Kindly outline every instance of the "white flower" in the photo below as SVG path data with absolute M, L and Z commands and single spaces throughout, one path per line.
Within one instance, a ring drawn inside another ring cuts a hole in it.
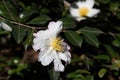
M 39 31 L 39 32 L 32 34 L 36 37 L 33 40 L 33 49 L 36 51 L 40 50 L 38 57 L 38 61 L 40 61 L 43 66 L 47 66 L 48 65 L 52 62 L 54 63 L 54 70 L 57 71 L 64 71 L 64 66 L 61 61 L 62 60 L 66 62 L 66 63 L 70 63 L 71 57 L 71 55 L 69 51 L 68 51 L 70 48 L 64 41 L 60 36 L 59 38 L 59 33 L 61 32 L 63 25 L 64 24 L 60 21 L 56 21 L 58 22 L 50 22 L 48 26 L 48 29 Z
M 0 23 L 0 29 L 1 27 L 5 30 L 8 31 L 12 31 L 12 28 L 5 23 L 3 22 Z
M 95 2 L 93 1 L 95 0 L 88 0 L 84 1 L 79 1 L 75 3 L 78 8 L 76 8 L 70 7 L 70 12 L 72 17 L 73 17 L 78 21 L 80 21 L 86 19 L 86 17 L 93 17 L 97 15 L 100 11 L 101 10 L 93 8 Z

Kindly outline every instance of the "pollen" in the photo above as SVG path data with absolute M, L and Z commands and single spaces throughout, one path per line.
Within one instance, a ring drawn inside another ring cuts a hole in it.
M 58 37 L 58 38 L 53 39 L 51 43 L 51 46 L 57 51 L 61 51 L 59 52 L 63 51 L 63 47 L 62 44 L 63 40 L 62 39 Z
M 84 7 L 83 7 L 79 9 L 79 15 L 82 16 L 87 16 L 87 15 L 89 12 L 88 8 Z

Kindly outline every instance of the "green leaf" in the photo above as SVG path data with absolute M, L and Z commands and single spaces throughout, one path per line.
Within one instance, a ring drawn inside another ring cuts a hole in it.
M 95 34 L 99 34 L 104 33 L 102 31 L 96 28 L 87 27 L 83 27 L 85 28 L 81 28 L 81 29 L 77 31 L 80 31 L 82 33 L 86 33 L 87 32 Z
M 39 25 L 44 24 L 48 21 L 52 19 L 48 16 L 44 14 L 41 14 L 41 15 L 35 18 L 28 22 L 26 23 L 31 24 L 38 24 Z
M 18 21 L 19 17 L 18 19 L 19 14 L 15 6 L 12 6 L 14 5 L 10 2 L 7 2 L 7 4 L 9 11 L 9 15 L 10 15 L 12 20 Z
M 110 57 L 114 58 L 119 57 L 118 53 L 114 50 L 112 46 L 105 44 L 104 45 L 104 46 L 107 52 L 110 56 Z
M 73 31 L 67 31 L 66 30 L 65 35 L 68 41 L 70 41 L 73 45 L 81 47 L 83 40 L 83 39 L 80 35 Z
M 10 17 L 7 11 L 5 6 L 4 5 L 2 1 L 0 1 L 0 15 L 1 15 L 8 18 Z
M 28 8 L 29 9 L 27 9 L 20 13 L 20 18 L 21 20 L 19 21 L 23 22 L 27 21 L 32 15 L 33 14 L 37 12 L 37 11 L 32 10 Z
M 81 74 L 77 74 L 74 72 L 69 73 L 66 77 L 68 78 L 72 78 L 74 80 L 84 80 L 86 78 Z
M 64 22 L 63 24 L 63 28 L 66 29 L 75 28 L 76 25 L 75 20 L 74 20 L 70 18 L 62 18 L 64 19 L 59 19 Z
M 96 47 L 100 46 L 99 45 L 99 42 L 96 36 L 92 33 L 91 33 L 85 32 L 87 33 L 83 33 L 83 36 L 85 40 L 87 43 Z
M 107 69 L 103 68 L 98 72 L 98 76 L 101 78 L 104 76 L 107 71 Z
M 120 47 L 120 40 L 116 38 L 116 39 L 113 40 L 112 44 L 117 47 Z
M 17 10 L 15 6 L 13 6 L 12 2 L 3 0 L 1 3 L 2 3 L 2 6 L 0 6 L 0 14 L 9 19 L 11 19 L 15 21 L 19 20 L 18 19 L 18 15 L 19 15 Z M 1 5 L 1 4 L 0 3 L 0 5 Z
M 110 57 L 106 55 L 101 55 L 103 54 L 95 56 L 94 57 L 94 58 L 104 60 L 110 61 Z
M 25 36 L 26 36 L 26 32 L 27 32 L 26 28 L 24 28 L 20 26 L 16 26 L 14 25 L 12 33 L 13 36 L 17 42 L 18 43 L 22 42 Z
M 85 80 L 94 80 L 94 76 L 91 75 L 87 75 L 85 78 Z
M 32 41 L 33 35 L 33 30 L 28 30 L 27 33 L 27 37 L 25 41 L 24 40 L 23 44 L 25 48 L 25 50 L 26 50 L 28 46 L 29 46 Z
M 119 9 L 119 3 L 115 2 L 113 3 L 111 3 L 110 6 L 110 10 L 114 12 L 115 11 Z
M 84 74 L 89 74 L 91 73 L 86 70 L 76 70 L 75 73 Z

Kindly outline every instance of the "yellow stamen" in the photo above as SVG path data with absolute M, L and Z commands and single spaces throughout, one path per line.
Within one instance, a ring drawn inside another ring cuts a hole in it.
M 87 16 L 88 12 L 89 14 L 89 9 L 85 7 L 83 7 L 79 9 L 79 12 L 80 16 Z
M 62 50 L 63 52 L 62 42 L 61 38 L 58 37 L 58 38 L 53 39 L 51 43 L 51 46 L 56 50 L 61 52 Z

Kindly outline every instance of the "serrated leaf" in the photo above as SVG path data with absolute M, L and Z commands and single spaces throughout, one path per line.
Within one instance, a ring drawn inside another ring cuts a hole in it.
M 98 72 L 98 76 L 101 78 L 104 76 L 107 71 L 107 69 L 103 68 Z
M 12 34 L 16 41 L 18 43 L 22 42 L 25 36 L 26 36 L 26 32 L 27 32 L 26 28 L 24 28 L 20 26 L 16 26 L 14 25 L 13 29 Z
M 99 42 L 96 36 L 92 33 L 86 33 L 88 32 L 84 33 L 83 32 L 83 36 L 85 40 L 87 43 L 96 47 L 100 46 L 99 45 Z
M 52 19 L 48 16 L 44 14 L 41 14 L 41 15 L 35 18 L 28 22 L 26 23 L 31 24 L 38 24 L 39 25 L 44 24 L 48 21 Z
M 62 18 L 64 19 L 59 19 L 64 22 L 63 24 L 63 28 L 66 29 L 74 28 L 76 25 L 74 20 L 70 18 Z
M 99 34 L 104 33 L 102 31 L 97 28 L 87 27 L 83 27 L 85 28 L 81 28 L 79 31 L 82 33 L 86 33 L 87 32 L 97 34 Z
M 70 41 L 73 45 L 81 47 L 83 40 L 83 39 L 80 35 L 73 31 L 68 31 L 64 33 L 66 34 L 65 35 L 68 41 Z

